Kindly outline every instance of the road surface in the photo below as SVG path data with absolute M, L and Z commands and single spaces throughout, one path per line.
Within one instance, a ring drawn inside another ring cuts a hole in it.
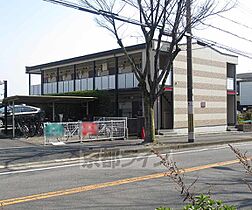
M 136 154 L 131 157 L 107 157 L 106 161 L 96 161 L 90 162 L 92 157 L 77 164 L 56 166 L 54 167 L 38 167 L 34 169 L 23 169 L 19 171 L 8 171 L 4 170 L 0 171 L 0 184 L 1 188 L 0 201 L 2 205 L 2 209 L 96 209 L 154 209 L 161 206 L 171 207 L 175 209 L 181 209 L 184 204 L 175 184 L 168 177 L 164 176 L 165 168 L 159 165 L 160 159 L 154 155 L 140 154 Z M 184 181 L 188 184 L 198 179 L 192 190 L 196 193 L 206 193 L 210 192 L 214 199 L 222 199 L 225 203 L 235 205 L 240 209 L 252 209 L 252 193 L 246 184 L 242 179 L 245 179 L 252 184 L 252 177 L 245 174 L 244 170 L 239 164 L 234 155 L 227 145 L 217 146 L 181 150 L 167 151 L 169 159 L 175 161 L 178 167 L 185 170 L 184 177 Z M 243 143 L 234 145 L 242 151 L 248 151 L 248 155 L 252 156 L 252 143 Z

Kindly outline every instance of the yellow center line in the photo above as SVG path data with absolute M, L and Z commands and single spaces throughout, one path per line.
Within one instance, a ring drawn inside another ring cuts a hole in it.
M 56 197 L 65 195 L 69 195 L 93 190 L 116 186 L 126 184 L 143 181 L 153 179 L 161 178 L 169 175 L 169 173 L 167 172 L 163 172 L 161 173 L 157 173 L 149 175 L 137 177 L 123 179 L 115 181 L 108 182 L 95 184 L 84 186 L 67 189 L 49 192 L 37 194 L 21 197 L 14 198 L 2 200 L 0 200 L 0 205 L 2 206 L 6 206 L 21 203 L 32 201 L 40 200 L 48 198 Z M 184 169 L 180 171 L 181 175 L 183 173 L 187 173 L 202 170 L 220 166 L 224 166 L 238 163 L 240 162 L 237 158 L 236 160 L 232 160 L 223 162 L 219 162 L 211 164 L 203 165 Z

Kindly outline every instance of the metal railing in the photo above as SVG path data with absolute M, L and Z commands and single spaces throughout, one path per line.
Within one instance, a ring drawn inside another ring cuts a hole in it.
M 106 121 L 83 122 L 77 121 L 79 122 L 68 122 L 48 123 L 44 123 L 44 144 L 52 144 L 60 142 L 66 143 L 67 142 L 78 142 L 96 140 L 104 140 L 127 139 L 127 120 L 104 120 Z
M 111 120 L 109 121 L 101 121 L 87 122 L 83 122 L 82 127 L 81 137 L 81 141 L 100 140 L 104 140 L 108 139 L 112 140 L 119 139 L 126 139 L 127 137 L 127 132 L 126 121 L 124 120 Z
M 93 78 L 85 78 L 81 79 L 63 81 L 59 81 L 58 84 L 58 93 L 62 93 L 75 91 L 74 90 L 74 81 L 75 83 L 75 87 L 76 91 L 89 90 L 93 90 Z M 107 75 L 103 76 L 95 77 L 95 89 L 100 90 L 110 90 L 115 89 L 115 75 Z M 118 87 L 119 89 L 134 88 L 138 87 L 138 82 L 134 74 L 135 73 L 125 73 L 123 74 L 118 74 L 118 82 L 119 86 Z M 52 82 L 48 83 L 44 83 L 43 86 L 43 90 L 44 94 L 52 94 L 57 93 L 57 82 Z M 41 95 L 41 84 L 37 85 L 32 85 L 31 88 L 31 95 Z

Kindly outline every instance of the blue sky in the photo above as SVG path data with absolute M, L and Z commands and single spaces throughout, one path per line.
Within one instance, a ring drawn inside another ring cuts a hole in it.
M 39 0 L 10 0 L 4 1 L 2 0 L 0 4 L 0 44 L 1 48 L 0 53 L 0 80 L 8 79 L 8 95 L 24 94 L 28 94 L 28 75 L 25 74 L 25 66 L 35 65 L 43 63 L 87 54 L 110 49 L 118 47 L 114 38 L 105 29 L 99 28 L 93 20 L 94 16 L 89 14 L 68 8 Z M 237 39 L 229 35 L 217 32 L 212 29 L 202 26 L 202 30 L 195 31 L 197 36 L 209 38 L 244 51 L 252 52 L 252 44 Z M 252 3 L 250 1 L 240 0 L 242 6 L 227 13 L 227 17 L 235 19 L 235 20 L 251 26 Z M 209 22 L 212 24 L 225 28 L 248 38 L 252 37 L 252 30 L 244 30 L 244 28 L 237 28 L 238 26 L 213 17 Z M 252 71 L 252 61 L 239 56 L 239 61 L 238 72 L 243 72 Z M 132 37 L 131 42 L 136 44 L 137 39 Z M 2 86 L 0 86 L 0 95 L 2 92 Z M 33 79 L 34 83 L 39 80 Z
M 0 44 L 1 48 L 0 53 L 0 80 L 8 79 L 8 95 L 21 94 L 28 94 L 28 75 L 25 74 L 25 66 L 33 65 L 85 54 L 107 49 L 111 46 L 115 48 L 117 46 L 113 38 L 103 29 L 96 26 L 91 15 L 68 8 L 48 3 L 41 0 L 9 0 L 0 2 Z M 105 39 L 99 35 L 106 35 Z M 1 86 L 0 91 L 1 94 Z

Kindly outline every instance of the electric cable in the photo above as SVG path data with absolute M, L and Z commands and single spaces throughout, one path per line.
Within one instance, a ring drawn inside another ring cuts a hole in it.
M 245 37 L 239 36 L 241 35 L 236 34 L 224 29 L 222 29 L 218 27 L 208 24 L 202 22 L 200 23 L 206 26 L 208 26 L 215 29 L 223 32 L 236 37 L 240 39 L 243 39 L 244 40 L 252 43 L 252 40 Z

